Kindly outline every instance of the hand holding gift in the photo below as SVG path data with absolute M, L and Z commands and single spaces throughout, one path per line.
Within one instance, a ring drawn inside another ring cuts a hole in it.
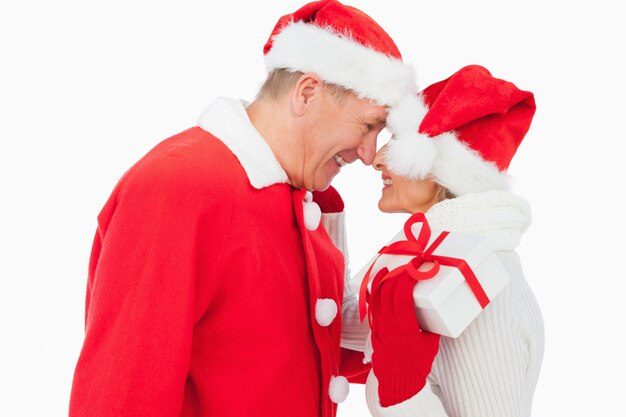
M 372 290 L 369 299 L 369 310 L 373 351 L 372 360 L 373 371 L 379 382 L 378 392 L 381 405 L 385 407 L 399 403 L 413 396 L 423 388 L 438 350 L 440 335 L 421 331 L 415 315 L 412 291 L 416 281 L 407 276 L 400 275 L 388 280 L 383 280 L 388 271 L 385 267 L 377 274 L 372 284 Z
M 471 234 L 431 230 L 424 213 L 416 213 L 407 220 L 402 233 L 393 238 L 391 242 L 380 250 L 378 255 L 356 276 L 362 278 L 359 301 L 361 318 L 365 317 L 368 286 L 372 278 L 385 268 L 390 271 L 382 280 L 389 280 L 399 276 L 410 277 L 413 281 L 413 298 L 418 321 L 422 329 L 450 337 L 458 337 L 462 332 L 506 285 L 510 280 L 506 271 L 495 254 L 489 240 L 485 237 Z

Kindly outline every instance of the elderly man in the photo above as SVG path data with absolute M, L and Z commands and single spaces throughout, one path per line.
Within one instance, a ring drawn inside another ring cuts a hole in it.
M 334 416 L 339 402 L 347 396 L 347 376 L 355 375 L 339 365 L 361 362 L 340 349 L 343 312 L 344 346 L 356 348 L 363 336 L 351 294 L 344 294 L 344 259 L 320 224 L 320 209 L 310 191 L 324 191 L 342 167 L 358 159 L 371 165 L 378 135 L 386 122 L 396 135 L 411 134 L 416 128 L 402 119 L 402 114 L 415 114 L 412 108 L 415 89 L 411 69 L 402 63 L 400 53 L 386 32 L 364 13 L 335 1 L 316 1 L 280 19 L 264 49 L 269 74 L 256 100 L 249 104 L 220 97 L 199 118 L 199 124 L 160 143 L 123 175 L 100 214 L 90 262 L 86 306 L 86 336 L 75 372 L 70 405 L 70 416 Z M 342 211 L 341 199 L 331 189 L 315 198 L 326 211 Z M 326 224 L 341 247 L 342 229 L 330 219 Z

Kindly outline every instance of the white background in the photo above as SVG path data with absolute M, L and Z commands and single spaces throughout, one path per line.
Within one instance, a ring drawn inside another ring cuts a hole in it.
M 196 116 L 218 95 L 252 99 L 265 75 L 261 50 L 278 17 L 299 8 L 301 1 L 225 2 L 195 1 L 0 1 L 0 416 L 66 416 L 73 369 L 82 343 L 84 299 L 88 258 L 98 212 L 121 174 L 157 142 L 195 124 Z M 484 64 L 492 73 L 536 94 L 538 109 L 535 120 L 509 171 L 517 179 L 515 191 L 529 199 L 534 209 L 534 222 L 519 249 L 527 277 L 535 292 L 545 317 L 547 343 L 543 368 L 535 398 L 534 416 L 618 415 L 623 409 L 626 345 L 622 340 L 624 312 L 624 206 L 616 201 L 623 196 L 625 67 L 624 53 L 626 6 L 618 1 L 546 1 L 538 2 L 362 1 L 350 2 L 370 14 L 393 36 L 407 61 L 415 64 L 420 87 L 447 77 L 465 64 Z M 352 269 L 357 270 L 396 231 L 407 216 L 379 214 L 376 205 L 382 184 L 376 171 L 356 164 L 345 169 L 335 181 L 346 202 Z M 340 408 L 339 416 L 367 415 L 361 386 L 353 386 L 349 399 Z

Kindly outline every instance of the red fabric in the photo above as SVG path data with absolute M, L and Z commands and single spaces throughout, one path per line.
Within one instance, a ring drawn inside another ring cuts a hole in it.
M 328 399 L 329 377 L 339 374 L 339 345 L 341 322 L 339 315 L 327 328 L 315 323 L 315 303 L 318 298 L 333 298 L 341 311 L 343 295 L 343 259 L 322 227 L 310 232 L 304 228 L 302 209 L 305 192 L 280 183 L 260 190 L 252 188 L 239 162 L 223 143 L 199 128 L 192 128 L 159 144 L 122 177 L 100 214 L 90 262 L 86 304 L 86 331 L 84 344 L 76 367 L 70 403 L 70 416 L 222 416 L 235 417 L 296 415 L 314 417 L 335 415 L 337 406 Z
M 419 132 L 433 137 L 446 132 L 454 131 L 459 139 L 481 155 L 484 160 L 494 163 L 500 171 L 506 171 L 515 153 L 529 128 L 536 109 L 534 95 L 530 92 L 520 90 L 513 83 L 493 77 L 486 68 L 476 65 L 471 65 L 463 68 L 447 79 L 436 83 L 428 87 L 421 93 L 429 109 L 419 128 Z
M 404 275 L 383 281 L 389 270 L 385 268 L 376 275 L 372 285 L 372 290 L 369 299 L 369 310 L 371 315 L 372 343 L 373 350 L 372 361 L 373 371 L 379 382 L 378 392 L 381 405 L 387 407 L 404 401 L 412 397 L 422 389 L 431 370 L 433 361 L 438 351 L 440 335 L 421 331 L 416 318 L 412 293 L 416 281 Z
M 322 213 L 336 213 L 344 211 L 344 203 L 342 198 L 335 188 L 331 185 L 329 188 L 323 191 L 312 191 L 313 201 L 318 204 Z
M 363 359 L 364 357 L 363 352 L 359 352 L 343 348 L 341 348 L 340 355 L 340 375 L 346 377 L 350 383 L 366 384 L 368 374 L 371 369 L 371 363 L 363 364 Z
M 268 53 L 272 47 L 273 37 L 280 32 L 289 23 L 301 21 L 314 24 L 322 28 L 329 27 L 337 33 L 352 39 L 358 43 L 390 57 L 402 60 L 400 52 L 391 38 L 370 16 L 355 8 L 343 4 L 335 0 L 324 0 L 309 3 L 294 12 L 280 18 L 264 47 L 264 54 Z

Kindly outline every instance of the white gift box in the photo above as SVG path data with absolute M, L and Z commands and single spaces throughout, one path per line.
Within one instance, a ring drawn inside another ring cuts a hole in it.
M 458 337 L 463 331 L 481 312 L 483 308 L 464 276 L 457 267 L 440 265 L 440 270 L 433 278 L 415 283 L 413 294 L 418 322 L 421 328 L 430 332 L 454 338 Z M 465 260 L 473 272 L 489 300 L 493 299 L 510 281 L 510 277 L 497 257 L 487 237 L 471 234 L 454 232 L 448 234 L 432 254 Z M 415 256 L 382 254 L 378 258 L 374 257 L 356 276 L 355 282 L 361 282 L 365 276 L 372 263 L 376 261 L 369 278 L 368 293 L 371 288 L 371 281 L 382 268 L 394 269 L 407 264 Z M 427 249 L 443 231 L 432 229 Z M 423 223 L 416 223 L 410 228 L 416 238 L 419 234 Z M 402 230 L 387 245 L 402 240 L 408 240 Z M 418 270 L 428 270 L 433 264 L 429 262 L 425 262 Z

